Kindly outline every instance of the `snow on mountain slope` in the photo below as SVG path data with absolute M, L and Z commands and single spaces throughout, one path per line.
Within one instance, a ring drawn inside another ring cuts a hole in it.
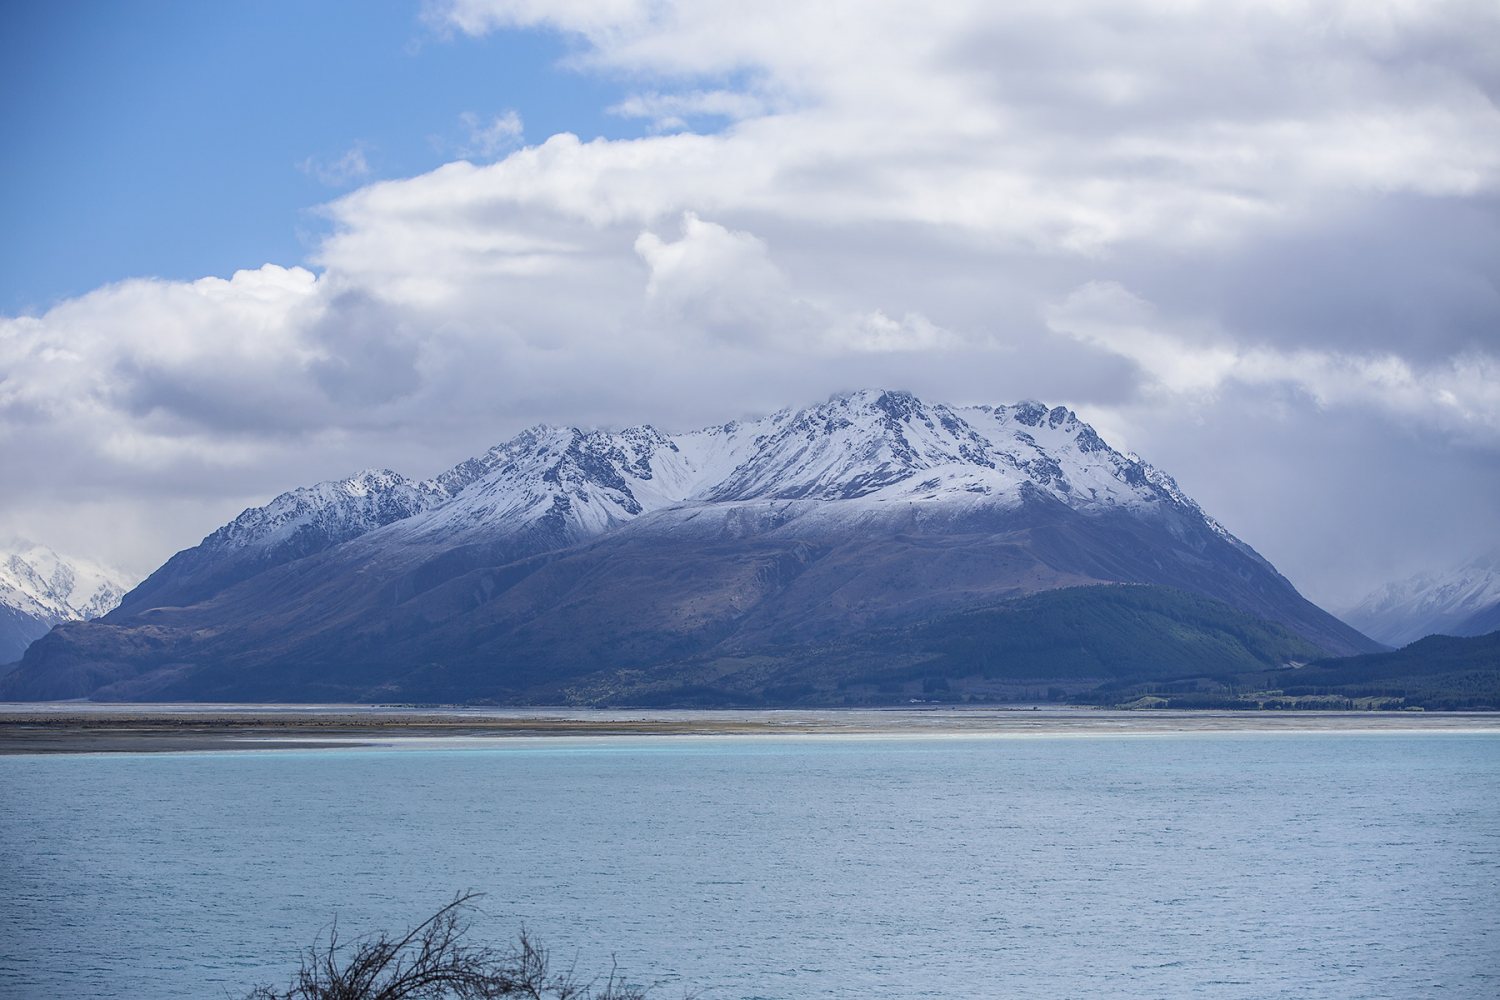
M 367 470 L 345 480 L 328 481 L 282 493 L 262 507 L 248 509 L 204 539 L 198 546 L 179 552 L 119 602 L 120 614 L 130 614 L 148 608 L 191 604 L 264 569 L 319 552 L 416 513 L 448 498 L 447 488 L 436 481 L 414 482 L 390 470 Z M 449 482 L 457 489 L 467 482 L 462 472 L 452 472 Z
M 756 436 L 744 450 L 748 457 L 726 474 L 704 483 L 699 493 L 686 499 L 713 502 L 754 499 L 819 500 L 967 499 L 974 496 L 1015 495 L 1028 483 L 1076 510 L 1169 503 L 1203 514 L 1170 477 L 1136 458 L 1113 450 L 1069 410 L 1029 401 L 1011 406 L 952 407 L 926 403 L 907 392 L 866 390 L 833 397 L 826 403 L 795 412 L 786 411 L 753 425 Z
M 309 531 L 329 540 L 341 541 L 423 510 L 444 496 L 432 483 L 415 483 L 390 470 L 366 470 L 346 480 L 324 482 L 282 493 L 265 506 L 248 510 L 204 540 L 204 546 L 223 549 L 271 548 Z
M 117 604 L 130 579 L 117 570 L 83 559 L 60 555 L 46 546 L 18 540 L 0 551 L 0 603 L 33 614 L 54 616 L 60 620 L 79 620 L 99 617 Z
M 996 470 L 987 442 L 945 406 L 927 406 L 909 393 L 865 391 L 834 397 L 826 403 L 771 419 L 754 453 L 719 482 L 705 485 L 704 500 L 799 499 L 844 500 L 864 497 L 923 472 L 951 466 Z
M 420 542 L 459 543 L 473 536 L 487 536 L 507 526 L 513 530 L 539 524 L 552 529 L 559 542 L 601 533 L 676 499 L 691 475 L 676 444 L 652 427 L 642 427 L 613 432 L 537 426 L 490 450 L 483 461 L 484 472 L 450 499 L 404 521 L 386 535 Z
M 1165 472 L 1111 448 L 1070 410 L 1029 401 L 1009 406 L 947 407 L 901 392 L 865 389 L 802 408 L 669 436 L 647 425 L 617 431 L 537 426 L 424 482 L 381 471 L 285 493 L 173 557 L 102 623 L 64 626 L 30 649 L 2 689 L 23 697 L 287 697 L 484 696 L 523 700 L 565 676 L 719 657 L 763 657 L 772 666 L 788 649 L 951 615 L 1062 587 L 1102 584 L 1152 585 L 1195 594 L 1284 627 L 1319 648 L 1336 653 L 1367 651 L 1375 644 L 1306 601 L 1272 566 L 1206 516 Z
M 92 619 L 105 614 L 118 604 L 130 580 L 118 571 L 86 560 L 60 555 L 46 546 L 22 540 L 15 540 L 0 550 L 0 664 L 18 658 L 30 642 L 61 621 Z
M 1178 508 L 1232 541 L 1165 473 L 1110 448 L 1069 410 L 1028 402 L 1012 406 L 958 408 L 926 403 L 905 391 L 866 390 L 834 396 L 824 404 L 674 435 L 646 426 L 615 432 L 538 426 L 493 449 L 482 462 L 487 471 L 451 497 L 387 529 L 381 537 L 433 544 L 451 544 L 546 526 L 560 543 L 601 534 L 656 510 L 771 501 L 818 501 L 820 517 L 866 517 L 883 505 L 940 501 L 958 506 L 1014 504 L 1027 484 L 1080 511 L 1165 505 Z
M 681 516 L 653 519 L 665 528 L 698 518 L 700 528 L 727 517 L 751 533 L 795 517 L 802 523 L 904 518 L 914 506 L 951 512 L 1015 506 L 1030 489 L 1083 512 L 1171 510 L 1251 552 L 1199 509 L 1164 472 L 1111 448 L 1069 410 L 1028 401 L 1014 405 L 957 407 L 928 403 L 907 392 L 872 389 L 836 395 L 821 404 L 669 436 L 648 425 L 616 431 L 536 426 L 424 482 L 381 470 L 290 491 L 240 516 L 173 559 L 125 599 L 120 614 L 193 603 L 271 566 L 302 558 L 367 535 L 361 553 L 438 550 L 466 545 L 512 543 L 517 556 L 559 547 L 604 534 L 654 512 L 676 510 Z
M 1427 573 L 1387 584 L 1372 593 L 1341 617 L 1375 639 L 1399 647 L 1431 634 L 1443 634 L 1463 636 L 1481 634 L 1473 623 L 1489 622 L 1488 612 L 1500 607 L 1500 551 L 1492 551 L 1444 573 Z

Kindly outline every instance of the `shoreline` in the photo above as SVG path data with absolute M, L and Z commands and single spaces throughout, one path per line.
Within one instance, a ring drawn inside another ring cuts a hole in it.
M 374 748 L 406 745 L 469 747 L 514 739 L 628 737 L 951 737 L 1167 735 L 1201 733 L 1500 733 L 1500 713 L 1310 711 L 1150 710 L 1127 711 L 1050 706 L 736 710 L 518 709 L 414 708 L 396 706 L 180 705 L 97 705 L 85 703 L 0 704 L 0 756 L 39 754 L 201 752 Z

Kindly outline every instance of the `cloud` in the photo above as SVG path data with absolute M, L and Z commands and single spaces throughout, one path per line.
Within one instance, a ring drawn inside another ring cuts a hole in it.
M 757 124 L 747 142 L 726 142 L 726 160 L 752 144 L 790 170 L 816 156 L 843 185 L 809 189 L 801 207 L 973 227 L 1046 245 L 1096 253 L 1137 235 L 1157 240 L 1222 241 L 1310 206 L 1327 190 L 1466 195 L 1495 188 L 1500 152 L 1491 63 L 1483 54 L 1500 40 L 1500 17 L 1483 4 L 1183 3 L 1070 2 L 1046 7 L 958 3 L 930 9 L 890 3 L 812 5 L 774 2 L 749 10 L 727 4 L 542 5 L 472 0 L 437 8 L 458 29 L 477 34 L 503 26 L 543 26 L 573 34 L 586 44 L 580 63 L 687 84 L 647 91 L 618 105 L 670 119 L 674 101 L 689 109 L 709 95 L 719 107 L 751 108 L 771 94 L 800 110 Z M 743 77 L 741 90 L 701 90 L 696 80 Z
M 1294 350 L 1239 345 L 1227 336 L 1174 323 L 1158 315 L 1154 307 L 1116 282 L 1097 281 L 1084 284 L 1044 311 L 1052 330 L 1124 357 L 1137 364 L 1151 388 L 1188 396 L 1213 394 L 1230 379 L 1245 385 L 1286 385 L 1303 392 L 1320 407 L 1351 405 L 1384 410 L 1483 442 L 1500 442 L 1500 357 L 1484 351 L 1468 351 L 1419 366 L 1392 352 L 1349 352 L 1306 348 Z
M 888 316 L 884 311 L 878 309 L 854 317 L 834 329 L 834 344 L 855 351 L 880 353 L 940 351 L 960 346 L 961 338 L 939 327 L 920 313 L 908 312 L 898 319 Z
M 769 106 L 764 99 L 743 92 L 718 89 L 673 93 L 650 92 L 632 95 L 625 100 L 609 108 L 610 113 L 629 118 L 651 119 L 653 130 L 660 132 L 687 128 L 690 119 L 724 119 L 735 121 L 762 115 L 768 112 Z
M 681 237 L 673 242 L 646 230 L 634 241 L 634 248 L 650 269 L 644 292 L 649 309 L 689 335 L 696 332 L 739 341 L 771 341 L 791 335 L 796 338 L 815 322 L 804 304 L 798 302 L 789 281 L 771 260 L 765 243 L 749 232 L 731 230 L 689 212 L 682 217 Z
M 816 290 L 799 288 L 772 260 L 767 243 L 747 231 L 733 231 L 689 212 L 681 220 L 681 238 L 671 242 L 648 230 L 638 236 L 633 247 L 650 268 L 645 290 L 648 316 L 671 325 L 679 341 L 703 335 L 747 345 L 773 348 L 788 355 L 839 357 L 854 353 L 940 351 L 959 346 L 962 339 L 912 310 L 897 320 L 878 309 L 846 315 L 836 305 L 820 300 Z
M 324 185 L 332 187 L 343 187 L 366 178 L 371 172 L 363 144 L 356 144 L 336 159 L 330 160 L 318 157 L 309 157 L 298 163 L 298 168 Z
M 1000 402 L 1031 396 L 1069 403 L 1210 496 L 1216 515 L 1271 533 L 1250 541 L 1275 549 L 1307 508 L 1281 497 L 1277 522 L 1235 492 L 1214 493 L 1220 454 L 1194 442 L 1235 440 L 1239 465 L 1313 484 L 1326 466 L 1317 447 L 1369 449 L 1368 468 L 1422 467 L 1456 493 L 1489 489 L 1499 441 L 1500 300 L 1492 270 L 1500 240 L 1500 11 L 1487 3 L 1058 0 L 1052 4 L 942 3 L 494 2 L 429 3 L 427 20 L 459 34 L 533 29 L 562 35 L 570 66 L 618 90 L 604 110 L 648 122 L 654 135 L 585 141 L 564 132 L 527 144 L 519 114 L 464 115 L 447 164 L 419 176 L 364 184 L 323 207 L 331 228 L 305 269 L 270 265 L 200 282 L 124 281 L 34 315 L 0 320 L 0 431 L 11 509 L 42 505 L 48 482 L 105 484 L 125 498 L 170 488 L 200 492 L 205 510 L 374 463 L 428 474 L 536 420 L 686 426 L 812 399 L 861 384 L 903 385 L 941 399 Z M 1379 540 L 1410 558 L 1500 534 L 1495 515 Z M 1372 544 L 1330 511 L 1318 529 L 1357 552 Z M 1287 568 L 1298 583 L 1327 572 L 1289 543 Z M 1252 432 L 1284 418 L 1304 421 L 1296 441 Z
M 1115 282 L 1092 281 L 1074 290 L 1064 300 L 1044 309 L 1044 317 L 1052 330 L 1125 357 L 1134 362 L 1152 384 L 1174 392 L 1210 392 L 1234 372 L 1241 360 L 1232 344 L 1219 337 L 1217 343 L 1194 342 L 1163 329 L 1152 305 Z
M 524 131 L 520 116 L 513 110 L 509 110 L 486 121 L 474 112 L 465 112 L 458 116 L 467 133 L 466 138 L 457 148 L 457 155 L 465 159 L 476 160 L 490 160 L 517 147 L 523 141 Z

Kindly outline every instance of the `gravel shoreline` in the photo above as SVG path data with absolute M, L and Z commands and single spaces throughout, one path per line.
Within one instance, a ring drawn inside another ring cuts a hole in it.
M 1150 735 L 1203 732 L 1500 732 L 1500 713 L 1139 711 L 1132 712 L 1053 707 L 691 711 L 534 709 L 446 709 L 354 706 L 210 706 L 89 705 L 55 704 L 0 706 L 0 755 L 348 748 L 461 739 L 465 742 L 525 737 L 805 736 L 981 736 Z

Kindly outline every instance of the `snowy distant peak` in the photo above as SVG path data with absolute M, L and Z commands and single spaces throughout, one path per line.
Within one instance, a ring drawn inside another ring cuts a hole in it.
M 443 498 L 454 497 L 501 466 L 514 462 L 517 455 L 526 453 L 534 448 L 537 441 L 547 439 L 559 433 L 558 429 L 543 425 L 536 425 L 523 431 L 510 440 L 492 447 L 484 455 L 464 460 L 426 483 L 432 492 Z
M 415 482 L 384 469 L 284 493 L 262 508 L 251 509 L 204 541 L 206 550 L 275 549 L 295 558 L 383 527 L 422 543 L 451 543 L 525 533 L 556 544 L 602 533 L 649 512 L 670 506 L 778 500 L 1012 503 L 1041 493 L 1083 511 L 1121 507 L 1175 508 L 1229 538 L 1165 473 L 1113 449 L 1070 409 L 1029 400 L 1010 405 L 958 407 L 926 402 L 910 392 L 876 388 L 838 394 L 819 404 L 669 436 L 648 424 L 613 431 L 538 424 L 427 481 Z
M 1486 574 L 1500 577 L 1500 544 L 1478 555 L 1463 566 L 1464 571 Z
M 1011 406 L 1001 405 L 995 408 L 997 415 L 1002 418 L 1009 417 L 1017 422 L 1030 427 L 1039 427 L 1046 419 L 1049 411 L 1045 405 L 1035 400 L 1025 400 Z
M 661 505 L 679 500 L 693 480 L 678 444 L 657 429 L 646 425 L 615 431 L 538 426 L 527 429 L 479 458 L 434 481 L 434 489 L 452 489 L 452 484 L 468 480 L 452 497 L 402 525 L 399 531 L 418 540 L 456 541 L 467 535 L 494 531 L 500 525 L 516 531 L 535 526 L 559 542 L 603 531 Z
M 90 561 L 60 555 L 48 547 L 30 542 L 16 540 L 0 553 L 0 604 L 36 618 L 51 622 L 99 617 L 117 605 L 131 581 L 124 573 Z
M 542 482 L 555 487 L 560 496 L 586 503 L 601 498 L 631 516 L 641 513 L 643 509 L 632 492 L 630 480 L 647 481 L 653 478 L 651 463 L 654 453 L 650 440 L 641 440 L 599 431 L 581 431 L 574 429 L 566 445 L 548 463 L 541 475 Z
M 1481 554 L 1461 565 L 1445 572 L 1429 572 L 1386 584 L 1373 592 L 1342 617 L 1378 640 L 1400 646 L 1430 634 L 1470 635 L 1465 623 L 1500 605 L 1500 550 Z
M 836 395 L 824 403 L 796 411 L 783 411 L 749 426 L 756 433 L 741 462 L 721 476 L 707 478 L 697 499 L 720 502 L 759 499 L 852 500 L 880 493 L 884 498 L 995 495 L 1021 495 L 1032 486 L 1077 509 L 1166 504 L 1203 519 L 1215 533 L 1232 537 L 1197 506 L 1170 477 L 1135 457 L 1118 453 L 1070 409 L 1027 400 L 1012 405 L 957 407 L 928 403 L 905 391 L 869 389 Z M 726 425 L 719 433 L 726 436 L 741 432 L 739 425 Z
M 204 540 L 204 547 L 217 550 L 236 550 L 273 547 L 301 533 L 313 533 L 326 542 L 342 541 L 424 510 L 444 498 L 431 483 L 416 483 L 389 469 L 369 469 L 343 480 L 332 480 L 282 493 L 263 507 L 248 509 Z
M 1092 427 L 1081 421 L 1073 411 L 1063 406 L 1049 407 L 1033 398 L 1009 405 L 983 406 L 971 408 L 991 413 L 999 423 L 1058 432 L 1064 435 L 1073 436 L 1084 433 L 1093 444 L 1100 443 L 1097 435 Z
M 451 498 L 490 472 L 493 467 L 486 461 L 496 453 L 494 448 L 485 457 L 468 459 L 435 477 L 431 482 L 436 492 L 445 497 Z
M 1388 611 L 1403 608 L 1413 611 L 1440 611 L 1473 612 L 1500 599 L 1500 576 L 1489 559 L 1480 558 L 1445 573 L 1425 573 L 1385 585 L 1371 594 L 1362 604 L 1375 610 Z
M 677 452 L 676 445 L 654 427 L 640 426 L 617 432 L 571 428 L 534 427 L 490 452 L 486 480 L 496 484 L 534 477 L 572 493 L 592 487 L 610 489 L 628 498 L 631 482 L 645 482 L 654 479 L 659 454 Z
M 755 452 L 717 484 L 710 484 L 704 498 L 715 501 L 757 499 L 853 499 L 908 478 L 917 471 L 950 464 L 989 464 L 984 441 L 944 406 L 929 407 L 910 393 L 879 390 L 865 390 L 833 397 L 824 404 L 772 417 L 757 440 Z

